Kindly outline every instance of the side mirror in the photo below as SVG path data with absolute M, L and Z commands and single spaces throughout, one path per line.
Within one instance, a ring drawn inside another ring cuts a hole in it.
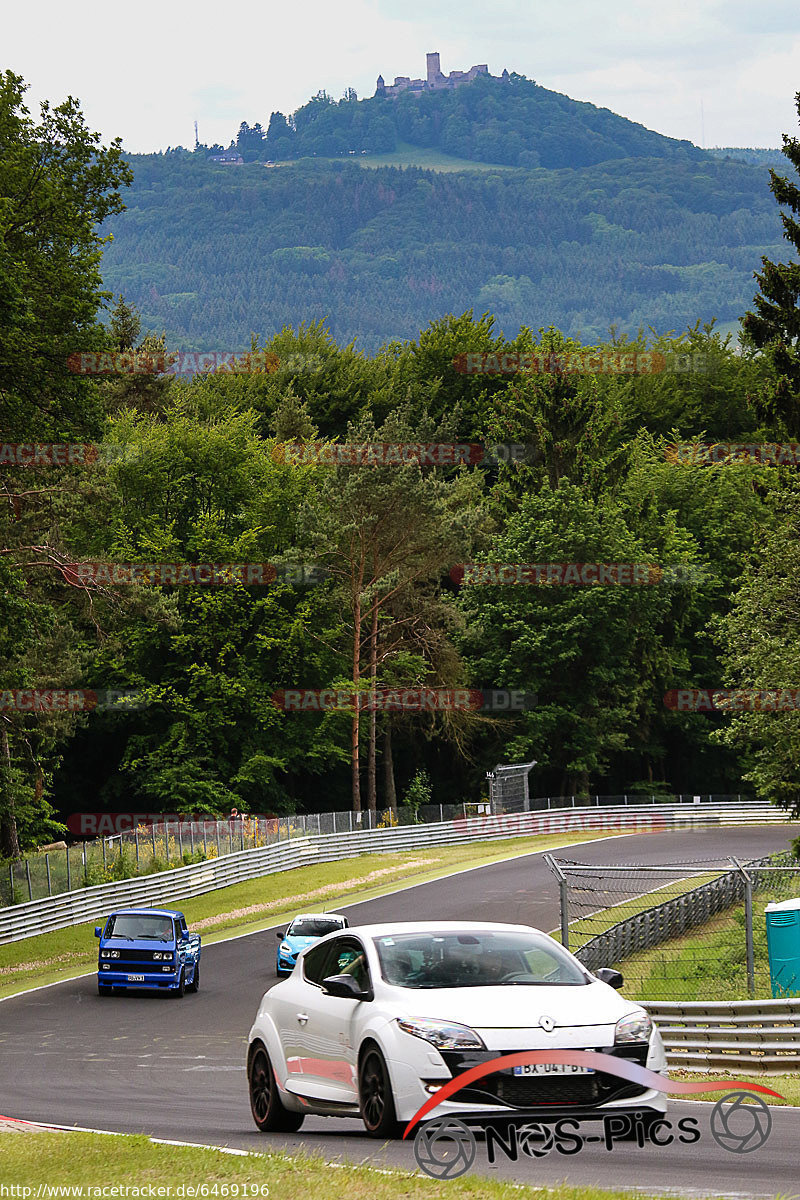
M 371 992 L 364 992 L 351 974 L 340 974 L 325 978 L 322 982 L 323 991 L 327 994 L 336 997 L 360 1000 L 372 999 Z
M 277 932 L 276 930 L 276 937 L 279 941 L 283 939 L 285 935 L 282 931 L 278 930 Z
M 622 988 L 624 981 L 623 975 L 618 971 L 611 968 L 604 967 L 597 970 L 595 973 L 596 978 L 614 988 L 617 989 Z
M 102 926 L 95 926 L 94 933 L 94 937 L 100 938 L 102 934 Z

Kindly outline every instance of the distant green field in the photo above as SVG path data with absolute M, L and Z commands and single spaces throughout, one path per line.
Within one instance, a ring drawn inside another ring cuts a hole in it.
M 465 170 L 487 172 L 520 170 L 521 168 L 500 164 L 491 164 L 449 155 L 435 148 L 415 146 L 409 143 L 399 142 L 395 151 L 383 154 L 363 154 L 359 152 L 351 156 L 304 158 L 275 163 L 275 166 L 289 166 L 298 164 L 355 162 L 364 168 L 393 167 L 417 167 L 442 172 L 456 172 Z

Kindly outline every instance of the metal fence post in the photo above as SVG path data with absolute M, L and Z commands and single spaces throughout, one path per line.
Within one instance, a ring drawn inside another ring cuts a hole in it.
M 103 836 L 102 841 L 103 867 L 105 871 L 107 865 L 107 861 L 106 838 Z
M 48 896 L 52 896 L 52 890 L 49 852 L 45 854 L 45 861 L 47 882 L 48 892 Z
M 30 872 L 29 861 L 26 857 L 25 861 L 27 882 L 29 894 L 29 900 L 32 900 L 32 888 Z
M 70 852 L 69 846 L 66 847 L 66 868 L 67 888 L 67 892 L 71 891 L 71 875 Z M 12 894 L 12 904 L 13 902 L 13 892 Z
M 752 877 L 749 873 L 736 858 L 732 857 L 731 861 L 735 863 L 744 880 L 745 923 L 747 985 L 749 999 L 755 998 L 754 957 L 752 886 Z
M 10 861 L 9 866 L 10 889 L 11 897 L 11 902 L 12 906 L 15 902 L 14 883 L 13 865 Z
M 165 853 L 167 865 L 170 861 L 169 846 L 169 823 L 165 820 L 164 824 L 165 846 Z
M 183 852 L 182 829 L 182 821 L 179 816 L 178 825 L 179 856 L 182 860 L 184 851 Z
M 134 832 L 135 845 L 135 849 L 137 869 L 138 870 L 140 863 L 140 848 L 139 843 L 138 826 Z
M 84 886 L 88 885 L 87 884 L 87 865 L 86 844 L 85 839 L 82 843 L 82 854 L 83 868 Z
M 546 853 L 542 856 L 548 866 L 556 875 L 559 881 L 561 941 L 564 948 L 569 950 L 569 925 L 568 902 L 568 881 L 566 876 L 551 854 Z
M 218 819 L 215 823 L 216 835 L 217 857 L 221 857 L 220 834 L 220 823 Z
M 153 857 L 154 861 L 157 855 L 156 844 L 156 825 L 154 820 L 151 826 L 152 836 Z

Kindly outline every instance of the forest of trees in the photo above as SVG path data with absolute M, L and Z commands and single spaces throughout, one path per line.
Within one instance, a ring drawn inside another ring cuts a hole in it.
M 505 337 L 493 318 L 457 307 L 365 353 L 299 309 L 303 293 L 280 296 L 287 321 L 274 332 L 274 310 L 246 298 L 268 370 L 178 377 L 157 372 L 93 377 L 69 370 L 69 356 L 92 350 L 163 352 L 179 347 L 137 310 L 116 258 L 115 300 L 101 289 L 101 260 L 127 241 L 137 209 L 119 215 L 131 174 L 116 144 L 104 149 L 71 100 L 35 121 L 23 112 L 23 82 L 0 75 L 0 114 L 5 150 L 0 162 L 0 266 L 9 286 L 0 313 L 0 443 L 108 444 L 124 451 L 65 464 L 24 465 L 0 455 L 0 697 L 21 689 L 133 689 L 144 701 L 130 712 L 22 711 L 4 701 L 0 713 L 0 854 L 50 839 L 60 816 L 85 808 L 219 812 L 386 807 L 425 769 L 437 801 L 477 798 L 494 763 L 536 758 L 535 794 L 638 791 L 753 792 L 800 807 L 798 713 L 675 712 L 663 699 L 673 688 L 793 688 L 800 684 L 796 563 L 800 554 L 797 468 L 749 461 L 695 462 L 669 451 L 675 441 L 774 442 L 800 439 L 797 268 L 765 261 L 741 353 L 695 317 L 682 334 L 586 338 L 611 354 L 637 349 L 689 354 L 693 370 L 650 374 L 530 372 L 468 375 L 457 369 L 460 354 L 570 353 L 578 344 L 556 325 L 557 301 L 536 306 L 541 320 Z M 495 237 L 456 183 L 411 173 L 327 174 L 305 179 L 275 171 L 260 204 L 256 183 L 194 174 L 197 206 L 180 212 L 169 168 L 155 160 L 137 165 L 140 189 L 160 192 L 162 237 L 188 256 L 187 226 L 214 212 L 226 237 L 207 231 L 216 258 L 265 261 L 307 228 L 321 231 L 309 248 L 349 241 L 367 264 L 382 259 L 372 218 L 379 213 L 382 245 L 445 235 L 448 207 L 459 203 L 469 239 Z M 620 179 L 593 202 L 660 254 L 670 227 L 688 262 L 703 230 L 747 225 L 742 199 L 753 196 L 752 167 L 675 161 L 650 207 Z M 282 712 L 271 699 L 282 688 L 515 688 L 537 696 L 535 707 L 506 715 L 471 712 Z M 516 443 L 533 448 L 524 460 L 448 466 L 294 462 L 279 447 L 300 441 Z M 298 586 L 289 570 L 269 585 L 168 586 L 87 581 L 74 566 L 86 563 L 312 563 L 323 569 L 315 586 Z M 458 586 L 458 563 L 636 562 L 683 568 L 648 586 Z M 575 237 L 575 226 L 528 183 L 484 178 L 506 218 L 529 198 L 518 224 L 536 212 L 539 239 L 556 247 Z M 800 213 L 800 192 L 773 176 L 774 198 Z M 773 237 L 777 208 L 772 199 L 757 238 Z M 680 224 L 699 196 L 705 197 L 699 225 Z M 664 274 L 650 279 L 653 306 L 667 293 Z M 117 235 L 110 249 L 99 240 L 110 221 Z M 223 327 L 213 323 L 195 330 L 198 341 Z M 151 230 L 147 261 L 160 256 Z M 248 239 L 257 218 L 262 241 Z
M 576 170 L 440 173 L 410 168 L 363 169 L 353 163 L 222 166 L 188 155 L 130 157 L 135 178 L 126 196 L 127 209 L 105 222 L 114 239 L 105 249 L 102 268 L 105 286 L 136 304 L 147 327 L 164 331 L 171 344 L 191 349 L 248 348 L 251 331 L 270 336 L 286 325 L 325 318 L 336 342 L 375 352 L 387 339 L 411 339 L 432 319 L 466 311 L 491 312 L 509 337 L 522 327 L 552 326 L 590 343 L 606 337 L 611 326 L 634 337 L 640 329 L 679 330 L 699 320 L 734 321 L 749 304 L 758 256 L 779 254 L 781 231 L 765 168 L 734 161 L 636 158 Z

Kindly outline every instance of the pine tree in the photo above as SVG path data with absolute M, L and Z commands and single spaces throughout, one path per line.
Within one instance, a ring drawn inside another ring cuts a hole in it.
M 790 436 L 800 436 L 800 271 L 799 262 L 775 263 L 762 256 L 763 272 L 755 275 L 762 293 L 754 298 L 755 312 L 748 312 L 742 320 L 747 341 L 765 352 L 774 370 L 775 380 L 770 392 L 761 396 L 759 402 L 765 416 L 772 420 L 781 420 Z M 800 251 L 800 187 L 790 179 L 770 168 L 770 188 L 778 204 L 787 207 L 793 215 L 781 212 L 784 235 L 795 249 Z M 800 176 L 800 140 L 783 134 L 783 153 Z M 795 96 L 797 110 L 800 117 L 800 91 Z

